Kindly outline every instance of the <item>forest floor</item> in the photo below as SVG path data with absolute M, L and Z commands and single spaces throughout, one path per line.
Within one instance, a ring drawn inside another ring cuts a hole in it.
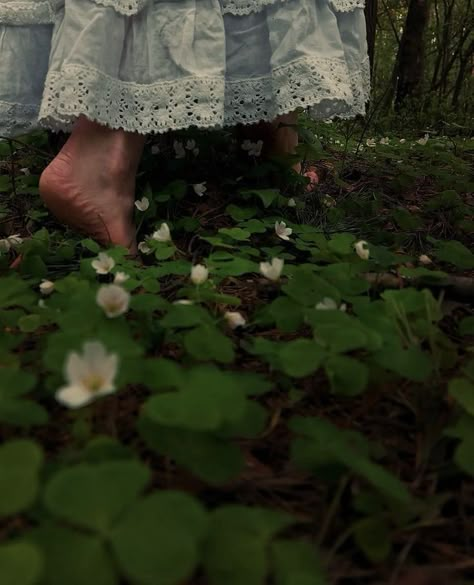
M 145 211 L 136 210 L 142 259 L 129 259 L 124 248 L 105 249 L 57 224 L 38 198 L 38 177 L 53 152 L 44 133 L 16 142 L 0 142 L 0 381 L 0 585 L 265 585 L 450 585 L 474 583 L 474 292 L 472 139 L 436 134 L 360 138 L 360 128 L 350 124 L 318 124 L 303 121 L 301 153 L 315 165 L 321 182 L 309 192 L 305 180 L 290 170 L 292 160 L 263 160 L 227 133 L 188 132 L 148 143 L 138 178 L 138 195 Z M 58 400 L 58 389 L 79 383 L 66 365 L 74 353 L 93 402 L 75 410 Z M 120 289 L 110 318 L 96 295 L 114 283 Z M 190 278 L 192 264 L 205 264 L 210 276 L 198 286 Z M 285 261 L 281 273 L 263 265 L 275 258 Z M 87 362 L 84 343 L 95 342 L 95 358 Z M 101 397 L 97 390 L 116 388 L 114 393 Z M 18 255 L 23 259 L 16 268 L 9 267 Z

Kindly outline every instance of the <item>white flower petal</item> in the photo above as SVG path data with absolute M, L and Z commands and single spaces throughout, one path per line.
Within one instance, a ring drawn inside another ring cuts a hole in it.
M 224 317 L 231 328 L 234 329 L 245 326 L 247 322 L 240 312 L 232 311 L 227 311 L 224 315 Z
M 167 223 L 162 223 L 159 229 L 154 232 L 151 237 L 155 240 L 157 241 L 164 242 L 171 241 L 171 234 L 170 229 Z
M 56 400 L 66 407 L 73 409 L 79 408 L 86 405 L 94 400 L 95 395 L 87 391 L 84 387 L 76 385 L 61 387 L 55 394 Z
M 370 251 L 368 247 L 368 243 L 366 241 L 362 240 L 355 243 L 354 246 L 356 252 L 359 257 L 364 260 L 368 260 L 370 256 Z
M 84 362 L 88 365 L 89 372 L 97 370 L 100 366 L 103 361 L 107 358 L 107 352 L 105 346 L 99 341 L 88 341 L 83 344 L 83 358 Z
M 431 259 L 428 255 L 424 254 L 423 254 L 419 256 L 419 262 L 423 265 L 428 265 L 432 264 L 432 260 Z
M 23 242 L 23 238 L 21 238 L 19 234 L 13 234 L 15 235 L 8 236 L 8 238 L 7 239 L 11 246 L 17 246 L 22 244 Z
M 39 286 L 40 290 L 41 293 L 46 296 L 51 294 L 55 287 L 55 283 L 49 280 L 43 279 Z
M 290 234 L 291 236 L 293 230 L 291 228 L 287 228 L 285 222 L 280 222 L 276 221 L 275 224 L 275 231 L 276 235 L 282 239 L 288 241 L 289 239 Z
M 88 374 L 89 370 L 89 365 L 79 354 L 75 352 L 71 352 L 68 356 L 65 363 L 64 374 L 65 378 L 71 385 L 80 384 L 80 381 Z
M 120 272 L 115 273 L 114 279 L 114 283 L 117 284 L 122 284 L 127 281 L 130 277 L 129 275 L 123 272 L 119 271 Z
M 153 251 L 152 250 L 145 241 L 143 241 L 138 244 L 138 249 L 141 253 L 145 254 L 149 254 Z
M 119 358 L 117 354 L 109 354 L 102 360 L 100 364 L 97 364 L 97 372 L 103 379 L 103 389 L 101 391 L 106 391 L 107 393 L 115 391 L 115 386 L 114 381 L 118 370 Z
M 262 275 L 268 279 L 272 281 L 278 281 L 282 272 L 284 264 L 284 260 L 279 258 L 273 258 L 271 263 L 267 262 L 262 262 L 259 267 Z
M 0 240 L 0 251 L 3 252 L 9 252 L 11 248 L 11 245 L 7 238 Z
M 149 199 L 145 196 L 141 198 L 143 199 L 137 200 L 135 202 L 135 207 L 140 211 L 144 212 L 149 208 L 150 204 Z
M 173 144 L 176 159 L 180 159 L 185 158 L 186 154 L 183 144 L 180 142 L 175 140 Z
M 202 182 L 204 183 L 193 184 L 193 188 L 195 193 L 200 197 L 202 197 L 207 190 L 206 183 L 207 182 Z
M 115 261 L 105 252 L 101 252 L 96 259 L 91 262 L 92 267 L 94 268 L 97 274 L 104 275 L 109 273 L 113 269 L 115 265 Z
M 129 307 L 130 299 L 130 293 L 117 284 L 111 284 L 107 285 L 104 285 L 100 287 L 97 293 L 96 300 L 97 304 L 101 307 L 109 318 L 115 318 L 127 312 Z
M 196 285 L 200 285 L 207 281 L 209 275 L 209 271 L 203 264 L 197 264 L 191 267 L 191 281 Z
M 331 298 L 327 297 L 325 297 L 321 302 L 317 303 L 315 308 L 318 310 L 337 310 L 338 306 L 335 300 Z
M 59 389 L 56 394 L 56 399 L 63 404 L 71 408 L 77 408 L 87 404 L 98 397 L 115 392 L 114 381 L 118 367 L 118 356 L 114 354 L 108 354 L 103 344 L 97 340 L 84 343 L 82 355 L 75 352 L 70 352 L 65 363 L 65 376 L 68 384 Z

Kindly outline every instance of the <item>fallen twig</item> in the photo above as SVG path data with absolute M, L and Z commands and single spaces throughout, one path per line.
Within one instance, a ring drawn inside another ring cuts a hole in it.
M 421 277 L 415 278 L 411 278 L 389 273 L 366 273 L 362 275 L 370 284 L 378 288 L 385 289 L 400 289 L 409 286 L 417 288 L 426 288 L 445 291 L 445 296 L 458 300 L 469 301 L 474 301 L 474 278 L 468 277 L 447 275 L 444 279 L 437 282 L 430 282 L 425 278 Z

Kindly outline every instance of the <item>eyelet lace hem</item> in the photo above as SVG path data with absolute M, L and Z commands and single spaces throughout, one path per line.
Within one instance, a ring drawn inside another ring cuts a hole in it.
M 54 13 L 49 2 L 45 0 L 40 2 L 22 1 L 5 2 L 0 5 L 0 23 L 7 25 L 49 24 L 54 21 Z
M 222 14 L 246 15 L 263 10 L 267 6 L 275 4 L 278 2 L 282 3 L 287 0 L 222 0 Z M 331 3 L 334 9 L 339 12 L 348 12 L 358 8 L 365 8 L 365 0 L 331 0 Z
M 287 0 L 222 0 L 221 5 L 223 14 L 230 14 L 242 16 L 261 11 L 267 6 L 274 4 L 278 2 L 282 3 Z
M 96 3 L 105 7 L 112 7 L 119 13 L 126 16 L 130 16 L 136 14 L 147 4 L 149 0 L 92 0 Z
M 17 25 L 36 24 L 54 23 L 54 13 L 65 0 L 46 0 L 40 1 L 16 0 L 4 1 L 0 6 L 0 23 Z M 222 14 L 246 15 L 260 11 L 267 6 L 280 2 L 284 2 L 287 0 L 222 0 Z M 126 16 L 137 14 L 150 0 L 92 0 L 96 3 L 105 7 L 112 7 L 119 13 Z M 351 11 L 357 8 L 364 8 L 366 0 L 331 0 L 331 3 L 336 11 L 345 12 Z
M 304 58 L 274 70 L 273 75 L 255 79 L 225 81 L 222 77 L 201 78 L 195 77 L 146 85 L 120 81 L 95 70 L 78 65 L 67 65 L 59 72 L 50 72 L 47 77 L 39 119 L 42 126 L 56 130 L 68 130 L 77 117 L 82 115 L 113 128 L 144 134 L 165 132 L 190 127 L 211 128 L 273 120 L 277 116 L 301 107 L 310 109 L 316 118 L 351 117 L 365 113 L 365 106 L 369 95 L 370 81 L 368 63 L 364 62 L 357 72 L 350 73 L 343 59 Z
M 363 10 L 365 7 L 365 0 L 330 0 L 335 10 L 341 12 L 348 12 L 358 8 Z

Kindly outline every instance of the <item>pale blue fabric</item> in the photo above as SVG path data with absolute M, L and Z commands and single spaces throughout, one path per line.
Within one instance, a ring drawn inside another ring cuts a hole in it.
M 350 117 L 364 112 L 370 86 L 364 13 L 358 0 L 164 0 L 0 0 L 0 135 L 11 136 L 40 126 L 67 130 L 80 113 L 111 127 L 144 133 L 160 132 L 192 126 L 215 127 L 268 120 L 299 107 L 307 107 L 313 116 L 322 119 L 335 116 Z M 33 10 L 24 9 L 29 2 Z

